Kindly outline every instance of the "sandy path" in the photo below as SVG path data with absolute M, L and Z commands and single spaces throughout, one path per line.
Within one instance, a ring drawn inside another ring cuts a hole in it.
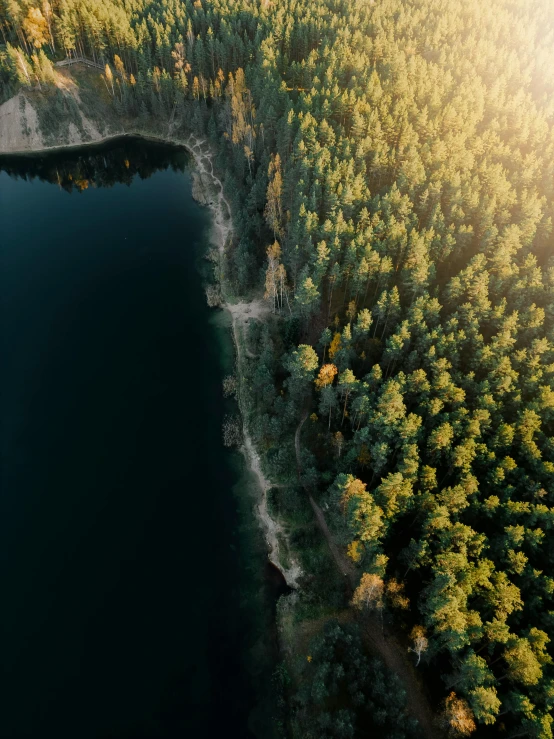
M 272 486 L 263 473 L 260 456 L 256 450 L 245 423 L 245 416 L 241 394 L 241 384 L 239 380 L 239 404 L 243 421 L 243 451 L 248 467 L 258 482 L 261 494 L 256 509 L 268 548 L 268 556 L 273 565 L 281 571 L 288 585 L 294 588 L 298 588 L 298 580 L 302 573 L 299 563 L 292 558 L 290 566 L 285 568 L 280 562 L 280 537 L 286 538 L 286 533 L 280 523 L 274 520 L 270 514 L 268 506 L 268 491 Z M 233 231 L 231 206 L 225 196 L 222 182 L 214 173 L 212 155 L 205 141 L 190 136 L 184 144 L 193 156 L 202 184 L 206 186 L 206 181 L 211 190 L 216 189 L 215 197 L 205 198 L 213 214 L 213 227 L 212 240 L 220 254 L 220 271 L 222 267 L 226 244 Z M 233 336 L 237 354 L 237 365 L 240 380 L 244 356 L 253 356 L 248 351 L 245 344 L 245 336 L 240 334 L 251 318 L 261 318 L 269 313 L 269 306 L 262 299 L 248 302 L 230 303 L 224 301 L 223 306 L 231 315 Z
M 326 523 L 323 512 L 313 498 L 309 491 L 305 489 L 311 506 L 320 529 L 324 536 L 336 565 L 341 574 L 348 578 L 348 583 L 352 592 L 355 587 L 356 583 L 356 572 L 354 566 L 347 556 L 342 553 L 336 544 Z M 308 416 L 308 411 L 305 410 L 296 429 L 295 436 L 295 447 L 298 479 L 301 483 L 301 459 L 300 436 L 302 428 Z
M 360 621 L 363 640 L 401 680 L 406 691 L 408 712 L 417 719 L 428 739 L 438 739 L 434 723 L 434 716 L 418 675 L 410 660 L 406 651 L 393 634 L 375 615 L 367 614 Z M 314 500 L 309 490 L 305 489 L 319 527 L 329 547 L 331 554 L 339 572 L 346 578 L 351 591 L 357 586 L 358 575 L 353 564 L 337 545 L 327 525 L 323 512 Z M 308 412 L 304 411 L 295 433 L 295 446 L 298 475 L 301 480 L 301 456 L 300 437 L 302 428 L 308 416 Z

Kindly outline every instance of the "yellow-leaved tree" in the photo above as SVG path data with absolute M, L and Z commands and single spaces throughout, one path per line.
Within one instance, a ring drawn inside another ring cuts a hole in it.
M 467 701 L 457 696 L 453 691 L 445 700 L 443 710 L 441 714 L 440 721 L 441 726 L 446 733 L 446 736 L 453 737 L 468 736 L 476 730 L 476 726 L 472 712 Z
M 48 24 L 41 11 L 40 8 L 30 8 L 22 24 L 26 35 L 29 40 L 35 48 L 40 48 L 47 43 L 49 34 L 48 29 Z
M 279 154 L 271 155 L 268 171 L 269 183 L 267 189 L 267 200 L 264 212 L 267 224 L 273 231 L 275 238 L 281 235 L 282 231 L 282 212 L 281 199 L 282 185 L 281 162 Z
M 338 374 L 338 368 L 333 364 L 326 364 L 321 367 L 318 376 L 315 381 L 315 385 L 317 389 L 322 389 L 322 388 L 332 384 L 336 375 Z
M 384 604 L 383 596 L 384 596 L 385 585 L 383 579 L 376 574 L 364 573 L 357 588 L 354 593 L 352 600 L 352 605 L 361 611 L 365 611 L 369 612 L 376 611 L 382 616 Z

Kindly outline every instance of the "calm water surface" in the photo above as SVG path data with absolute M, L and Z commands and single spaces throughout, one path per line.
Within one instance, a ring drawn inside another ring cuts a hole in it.
M 184 152 L 134 140 L 101 148 L 23 161 L 0 160 L 1 437 L 0 544 L 1 603 L 0 608 L 0 736 L 4 739 L 72 739 L 272 736 L 273 705 L 268 697 L 273 654 L 271 628 L 275 594 L 264 575 L 265 552 L 253 519 L 239 459 L 221 446 L 221 425 L 225 409 L 221 391 L 222 376 L 232 370 L 232 351 L 222 318 L 207 309 L 199 271 L 210 215 L 192 200 L 190 176 Z

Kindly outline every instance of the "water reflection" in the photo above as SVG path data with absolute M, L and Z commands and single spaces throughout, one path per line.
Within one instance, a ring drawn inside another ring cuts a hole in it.
M 37 180 L 55 184 L 68 192 L 80 192 L 92 187 L 110 187 L 118 183 L 130 185 L 135 177 L 146 179 L 152 176 L 157 171 L 170 169 L 177 172 L 184 172 L 188 159 L 186 151 L 180 147 L 143 140 L 135 137 L 121 137 L 105 144 L 83 149 L 65 149 L 61 152 L 12 156 L 0 156 L 0 171 L 4 171 L 11 177 L 28 181 Z

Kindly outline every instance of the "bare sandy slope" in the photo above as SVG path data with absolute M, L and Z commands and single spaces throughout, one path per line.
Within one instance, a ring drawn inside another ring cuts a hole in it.
M 38 117 L 34 108 L 24 94 L 19 94 L 0 105 L 0 154 L 21 153 L 29 153 L 46 150 L 97 143 L 105 139 L 91 120 L 82 114 L 81 118 L 83 128 L 87 135 L 86 141 L 74 123 L 70 123 L 67 142 L 58 146 L 46 145 L 41 134 L 38 123 Z M 78 99 L 77 91 L 70 91 L 72 95 Z
M 0 152 L 5 153 L 25 151 L 34 151 L 43 147 L 42 138 L 38 130 L 38 124 L 36 112 L 28 102 L 23 95 L 19 94 L 0 105 Z

